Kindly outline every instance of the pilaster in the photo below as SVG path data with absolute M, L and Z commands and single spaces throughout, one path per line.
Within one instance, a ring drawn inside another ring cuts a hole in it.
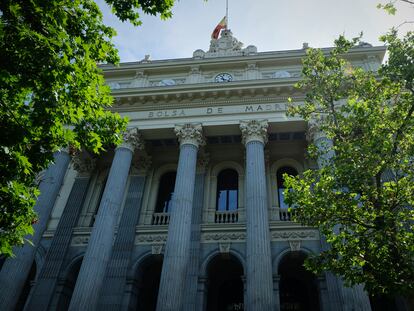
M 151 157 L 141 152 L 137 160 L 132 162 L 130 173 L 128 190 L 126 196 L 125 205 L 123 210 L 113 248 L 112 254 L 107 269 L 102 290 L 100 296 L 99 310 L 121 310 L 128 307 L 123 305 L 123 296 L 132 254 L 134 248 L 135 236 L 135 231 L 138 220 L 141 213 L 142 201 L 146 179 L 147 172 L 151 165 Z

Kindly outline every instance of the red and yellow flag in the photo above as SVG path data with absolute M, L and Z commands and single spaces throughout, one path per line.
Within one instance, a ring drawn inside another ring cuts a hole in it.
M 219 23 L 215 28 L 213 32 L 212 33 L 211 38 L 214 39 L 218 39 L 220 33 L 223 28 L 224 30 L 227 26 L 227 17 L 225 16 Z

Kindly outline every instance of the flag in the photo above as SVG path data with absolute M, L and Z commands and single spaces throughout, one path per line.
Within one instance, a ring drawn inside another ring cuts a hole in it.
M 213 32 L 212 33 L 211 38 L 214 39 L 218 39 L 220 33 L 223 28 L 224 30 L 227 26 L 227 17 L 225 16 L 215 28 Z

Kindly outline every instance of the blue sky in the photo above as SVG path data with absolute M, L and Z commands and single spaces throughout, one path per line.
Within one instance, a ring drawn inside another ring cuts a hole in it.
M 303 42 L 308 42 L 311 47 L 323 47 L 332 46 L 333 41 L 340 33 L 352 38 L 363 31 L 364 35 L 363 40 L 375 45 L 379 45 L 378 37 L 387 31 L 390 27 L 398 25 L 405 21 L 414 20 L 414 7 L 402 3 L 397 5 L 398 10 L 396 16 L 389 16 L 382 10 L 376 8 L 377 3 L 386 1 L 384 0 L 229 0 L 229 27 L 235 36 L 246 46 L 252 44 L 258 46 L 258 52 L 295 49 L 301 48 Z M 97 0 L 104 14 L 104 22 L 116 29 L 118 34 L 114 41 L 123 62 L 142 60 L 145 54 L 150 54 L 152 59 L 161 59 L 187 57 L 191 57 L 194 50 L 199 49 L 208 50 L 211 32 L 225 14 L 225 0 L 178 0 L 174 6 L 172 19 L 162 22 L 158 17 L 142 16 L 143 26 L 134 27 L 128 23 L 121 23 L 110 11 L 103 0 Z M 414 30 L 414 24 L 407 24 L 400 27 L 400 31 Z

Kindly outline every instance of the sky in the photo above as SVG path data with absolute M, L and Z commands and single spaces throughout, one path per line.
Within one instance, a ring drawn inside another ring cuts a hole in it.
M 237 39 L 244 43 L 244 47 L 251 45 L 257 46 L 259 52 L 298 49 L 302 48 L 302 43 L 307 42 L 312 47 L 329 47 L 340 34 L 344 34 L 351 39 L 363 31 L 363 41 L 376 45 L 381 45 L 378 37 L 392 27 L 397 26 L 406 21 L 414 21 L 414 6 L 401 2 L 397 3 L 397 12 L 395 16 L 391 16 L 382 10 L 376 8 L 377 3 L 385 3 L 385 0 L 229 0 L 229 27 Z M 121 62 L 139 61 L 149 54 L 152 60 L 191 57 L 193 52 L 197 49 L 208 50 L 212 31 L 225 14 L 226 0 L 177 0 L 173 9 L 173 18 L 163 22 L 159 17 L 147 16 L 142 15 L 142 26 L 135 27 L 128 23 L 122 23 L 111 12 L 103 0 L 97 0 L 104 14 L 104 22 L 116 29 L 117 33 L 114 42 L 119 51 Z M 414 29 L 414 23 L 402 25 L 398 30 L 402 33 Z

